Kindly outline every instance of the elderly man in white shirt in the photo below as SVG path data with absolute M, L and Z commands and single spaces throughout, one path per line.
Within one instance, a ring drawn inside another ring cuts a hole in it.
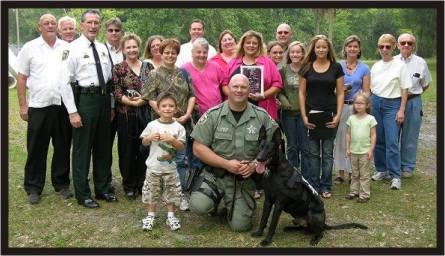
M 203 21 L 199 19 L 194 19 L 191 23 L 189 30 L 189 32 L 191 37 L 191 41 L 187 43 L 181 45 L 180 51 L 175 64 L 177 67 L 181 67 L 184 64 L 192 61 L 192 55 L 193 43 L 197 38 L 201 38 L 204 36 L 205 30 L 205 25 Z M 208 56 L 207 59 L 209 59 L 216 55 L 217 53 L 214 47 L 209 44 Z
M 57 19 L 51 14 L 46 14 L 40 17 L 38 26 L 41 36 L 25 44 L 19 53 L 17 59 L 18 76 L 17 81 L 17 91 L 20 109 L 20 115 L 21 119 L 28 122 L 27 133 L 27 158 L 25 166 L 24 183 L 24 188 L 28 196 L 28 203 L 33 204 L 39 203 L 45 183 L 47 158 L 49 145 L 51 140 L 54 150 L 51 167 L 51 180 L 53 188 L 65 198 L 72 197 L 73 193 L 69 190 L 70 182 L 69 176 L 70 168 L 71 130 L 66 109 L 61 102 L 60 83 L 58 75 L 61 65 L 61 58 L 63 49 L 68 43 L 57 38 Z M 29 102 L 26 101 L 26 91 L 28 87 L 29 93 Z
M 400 54 L 394 57 L 405 62 L 412 84 L 408 91 L 408 96 L 405 111 L 405 120 L 402 125 L 401 131 L 400 144 L 401 164 L 402 178 L 411 178 L 416 165 L 418 140 L 421 124 L 423 112 L 422 111 L 422 100 L 420 95 L 427 89 L 432 81 L 432 77 L 425 60 L 417 55 L 413 54 L 415 47 L 416 40 L 414 36 L 410 34 L 404 33 L 399 36 L 397 46 L 400 52 Z

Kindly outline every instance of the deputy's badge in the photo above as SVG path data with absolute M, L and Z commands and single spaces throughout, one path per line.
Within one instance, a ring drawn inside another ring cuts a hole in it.
M 69 50 L 64 50 L 62 53 L 62 61 L 66 60 L 68 58 L 69 54 Z
M 247 128 L 249 134 L 255 134 L 256 133 L 256 129 L 258 128 L 255 128 L 251 123 L 251 126 Z
M 200 117 L 200 118 L 197 123 L 197 125 L 201 125 L 205 123 L 208 117 L 206 113 L 204 114 Z
M 90 56 L 85 52 L 84 51 L 83 58 L 90 58 Z

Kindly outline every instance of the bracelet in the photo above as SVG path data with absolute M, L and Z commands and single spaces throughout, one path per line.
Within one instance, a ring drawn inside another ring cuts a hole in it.
M 77 112 L 75 112 L 70 114 L 69 113 L 69 117 L 73 117 Z

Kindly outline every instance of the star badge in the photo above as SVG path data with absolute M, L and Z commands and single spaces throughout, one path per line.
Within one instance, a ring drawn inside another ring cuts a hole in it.
M 256 129 L 251 123 L 251 126 L 246 129 L 249 131 L 249 134 L 255 134 Z

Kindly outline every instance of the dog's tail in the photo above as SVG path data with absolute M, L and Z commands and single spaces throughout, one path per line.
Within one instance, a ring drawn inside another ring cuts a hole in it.
M 364 225 L 357 223 L 345 223 L 347 224 L 343 224 L 331 226 L 327 224 L 325 224 L 325 230 L 333 230 L 348 229 L 355 228 L 364 229 L 368 229 L 368 227 Z

